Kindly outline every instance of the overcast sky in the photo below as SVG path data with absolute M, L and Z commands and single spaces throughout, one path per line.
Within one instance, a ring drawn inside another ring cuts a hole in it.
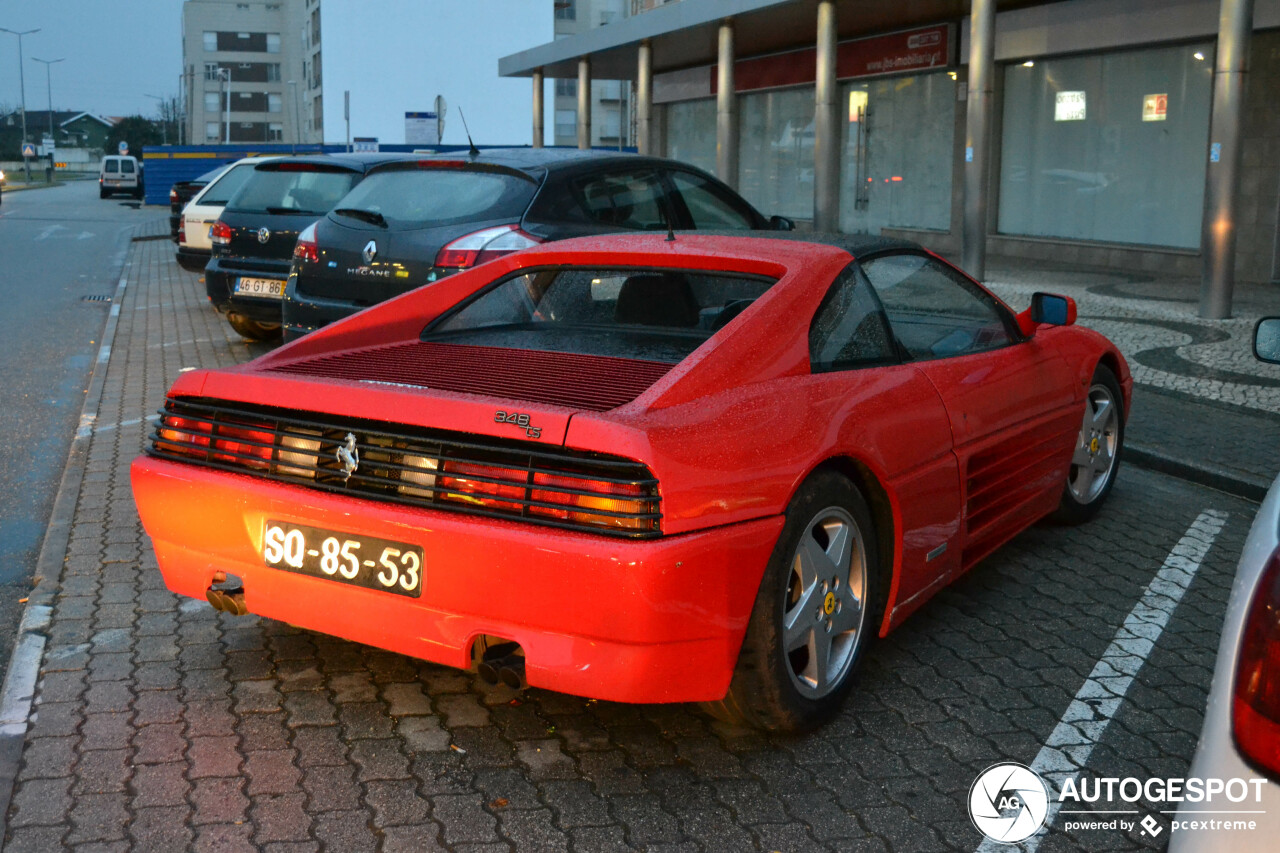
M 145 95 L 176 96 L 181 72 L 181 0 L 0 0 L 0 27 L 21 32 L 39 27 L 40 31 L 23 37 L 27 110 L 46 110 L 48 103 L 45 66 L 31 59 L 66 60 L 51 66 L 52 94 L 55 109 L 83 110 L 107 115 L 156 114 L 156 101 Z M 13 108 L 20 103 L 18 38 L 0 31 L 0 105 Z

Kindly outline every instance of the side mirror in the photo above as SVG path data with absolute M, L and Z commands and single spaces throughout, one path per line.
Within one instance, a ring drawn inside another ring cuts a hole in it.
M 769 222 L 773 230 L 782 231 L 795 231 L 795 222 L 789 218 L 777 215 L 770 217 Z
M 1255 357 L 1264 362 L 1276 364 L 1280 364 L 1280 317 L 1267 317 L 1260 319 L 1255 328 L 1253 347 Z
M 1061 326 L 1066 326 L 1074 324 L 1077 312 L 1074 300 L 1060 295 L 1038 292 L 1033 294 L 1030 309 L 1030 318 L 1033 323 Z

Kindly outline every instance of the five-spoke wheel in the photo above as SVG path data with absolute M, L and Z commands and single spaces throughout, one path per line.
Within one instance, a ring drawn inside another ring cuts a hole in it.
M 1056 519 L 1068 523 L 1079 523 L 1091 517 L 1103 503 L 1111 488 L 1117 473 L 1124 435 L 1123 398 L 1119 383 L 1111 370 L 1103 365 L 1098 365 L 1086 396 L 1081 425 Z

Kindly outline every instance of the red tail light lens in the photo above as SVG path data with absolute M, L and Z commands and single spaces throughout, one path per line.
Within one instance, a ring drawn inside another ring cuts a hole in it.
M 178 229 L 178 233 L 177 237 L 180 244 L 186 244 L 185 225 L 185 219 L 180 219 Z
M 177 202 L 178 196 L 176 189 L 171 188 L 169 195 L 169 199 L 171 204 Z
M 269 468 L 273 453 L 274 433 L 223 424 L 219 424 L 213 442 L 214 453 L 211 458 L 215 461 L 228 462 L 254 469 L 264 470 Z
M 652 530 L 652 520 L 645 518 L 618 518 L 608 513 L 644 514 L 650 512 L 650 502 L 641 486 L 634 484 L 620 484 L 568 476 L 534 473 L 531 501 L 560 505 L 556 508 L 540 506 L 530 506 L 530 514 L 604 527 L 619 529 L 640 530 Z M 578 494 L 538 489 L 539 485 L 552 489 L 588 491 L 592 494 Z
M 543 241 L 523 231 L 514 225 L 505 225 L 474 232 L 451 242 L 441 249 L 435 261 L 436 266 L 462 269 L 473 267 L 498 257 L 536 245 Z
M 165 443 L 164 450 L 189 455 L 203 457 L 210 444 L 211 426 L 208 422 L 166 415 L 158 432 L 160 440 Z
M 312 223 L 300 233 L 293 254 L 295 259 L 305 262 L 319 262 L 318 247 L 316 240 L 317 223 Z
M 1280 549 L 1271 554 L 1247 611 L 1237 664 L 1232 709 L 1232 727 L 1237 747 L 1246 758 L 1273 775 L 1280 775 Z
M 495 466 L 445 461 L 442 469 L 443 474 L 436 478 L 439 500 L 469 504 L 496 509 L 520 511 L 521 504 L 503 498 L 523 501 L 525 497 L 527 471 Z
M 218 219 L 212 227 L 210 236 L 212 244 L 219 245 L 229 245 L 232 239 L 232 231 L 230 227 L 222 221 Z

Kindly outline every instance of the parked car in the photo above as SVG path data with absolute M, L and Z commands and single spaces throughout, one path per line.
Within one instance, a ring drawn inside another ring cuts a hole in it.
M 1169 853 L 1261 853 L 1275 850 L 1280 831 L 1280 477 L 1276 478 L 1255 518 L 1242 552 L 1228 603 L 1200 740 L 1187 777 L 1201 779 L 1269 779 L 1269 784 L 1248 787 L 1249 798 L 1243 803 L 1227 802 L 1225 809 L 1241 811 L 1235 818 L 1227 811 L 1211 815 L 1221 821 L 1242 819 L 1256 822 L 1256 829 L 1225 832 L 1208 826 L 1180 828 L 1171 834 Z M 1280 365 L 1280 316 L 1261 319 L 1255 331 L 1254 353 L 1261 360 Z M 1203 804 L 1187 803 L 1180 807 L 1174 820 L 1206 823 Z
M 492 149 L 468 158 L 440 154 L 380 165 L 327 215 L 301 234 L 281 308 L 286 341 L 396 295 L 499 256 L 546 241 L 585 235 L 636 230 L 701 229 L 732 230 L 789 230 L 793 223 L 780 217 L 766 219 L 729 187 L 693 166 L 659 158 L 562 149 Z
M 192 180 L 175 182 L 171 187 L 169 194 L 169 199 L 171 212 L 169 216 L 171 235 L 174 241 L 178 243 L 178 236 L 182 220 L 182 212 L 187 203 L 191 201 L 200 191 L 220 175 L 228 167 L 224 165 L 207 172 Z
M 371 154 L 343 154 L 339 155 L 276 158 L 255 164 L 240 190 L 230 199 L 211 229 L 212 255 L 205 268 L 206 293 L 216 310 L 225 315 L 235 331 L 247 340 L 265 340 L 279 334 L 281 323 L 281 300 L 298 234 L 334 207 L 361 179 L 370 167 L 405 155 Z
M 873 637 L 896 627 L 935 591 L 1041 517 L 1083 522 L 1101 507 L 1116 477 L 1132 380 L 1120 351 L 1096 332 L 1074 326 L 1074 302 L 1042 293 L 1019 315 L 963 273 L 912 243 L 869 237 L 832 237 L 830 244 L 791 239 L 659 233 L 585 238 L 541 245 L 446 278 L 327 327 L 237 368 L 185 372 L 171 388 L 147 452 L 131 465 L 134 495 L 168 589 L 235 613 L 249 612 L 463 669 L 482 665 L 485 677 L 621 702 L 706 701 L 719 714 L 772 729 L 806 729 L 835 714 Z
M 268 161 L 263 158 L 244 158 L 230 165 L 215 179 L 198 192 L 184 207 L 178 233 L 177 261 L 182 268 L 194 272 L 202 272 L 211 255 L 211 234 L 213 226 L 229 199 L 238 191 L 252 172 L 254 165 Z
M 121 155 L 108 155 L 103 158 L 100 165 L 99 188 L 100 198 L 104 199 L 113 194 L 126 193 L 138 199 L 143 198 L 144 186 L 141 167 L 136 157 Z

